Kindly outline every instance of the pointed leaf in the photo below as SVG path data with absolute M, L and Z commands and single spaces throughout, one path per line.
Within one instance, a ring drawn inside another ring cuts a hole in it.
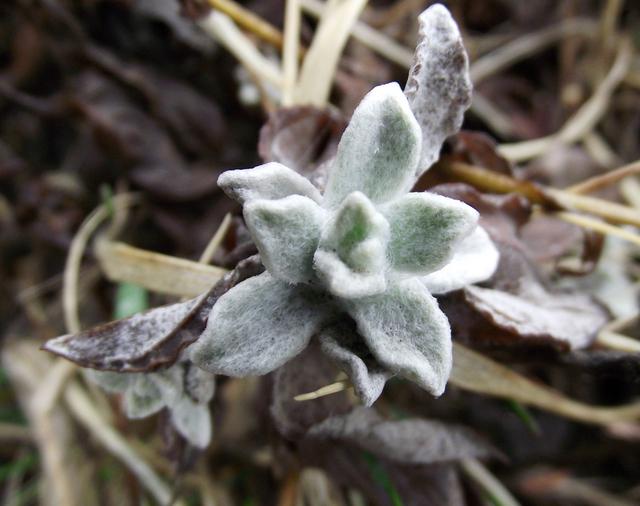
M 109 393 L 123 393 L 129 388 L 135 378 L 133 374 L 119 373 L 108 371 L 100 371 L 92 369 L 82 369 L 82 371 L 89 381 L 96 384 Z
M 426 276 L 421 280 L 432 294 L 441 294 L 460 289 L 468 285 L 484 281 L 491 277 L 497 268 L 499 257 L 499 252 L 489 237 L 487 233 L 481 226 L 477 226 L 475 230 L 459 244 L 450 262 L 440 269 Z
M 202 449 L 207 447 L 211 440 L 212 427 L 209 408 L 207 404 L 200 404 L 195 402 L 186 396 L 184 396 L 173 405 L 169 406 L 172 424 L 181 435 L 194 446 Z
M 389 221 L 391 233 L 387 254 L 392 267 L 400 272 L 428 274 L 442 267 L 450 260 L 461 241 L 474 230 L 478 219 L 478 211 L 460 201 L 424 192 L 426 193 L 410 193 L 383 207 L 382 212 Z
M 384 275 L 386 266 L 385 251 L 389 233 L 389 226 L 384 217 L 376 211 L 373 205 L 366 196 L 359 192 L 354 192 L 347 197 L 326 227 L 320 240 L 319 248 L 314 257 L 314 265 L 318 274 L 325 282 L 329 290 L 335 295 L 347 298 L 358 297 L 379 293 L 385 289 L 386 283 Z
M 127 390 L 124 395 L 124 403 L 125 413 L 128 418 L 135 419 L 145 418 L 154 414 L 161 410 L 165 405 L 162 394 L 153 381 L 151 381 L 147 374 L 136 374 L 137 378 Z
M 184 389 L 184 378 L 185 370 L 183 364 L 178 363 L 168 369 L 153 373 L 146 373 L 145 376 L 156 386 L 165 405 L 169 406 L 178 401 L 182 394 Z
M 315 278 L 313 267 L 313 257 L 317 248 L 326 212 L 310 199 L 299 195 L 293 195 L 279 200 L 254 200 L 244 205 L 245 220 L 268 271 L 277 278 L 293 283 L 311 283 Z
M 230 170 L 221 174 L 218 180 L 218 186 L 222 188 L 227 195 L 241 204 L 258 199 L 276 200 L 292 195 L 300 195 L 305 196 L 317 202 L 321 200 L 320 192 L 305 178 L 289 168 L 277 162 L 271 162 L 250 169 Z
M 420 151 L 421 137 L 420 129 L 399 86 L 395 82 L 375 88 L 367 94 L 357 108 L 340 142 L 324 196 L 325 206 L 332 208 L 337 207 L 347 195 L 355 191 L 361 191 L 375 203 L 387 201 L 409 190 L 413 184 Z
M 82 366 L 103 370 L 126 372 L 139 372 L 150 371 L 170 365 L 177 361 L 183 349 L 195 341 L 204 329 L 211 309 L 220 296 L 241 281 L 264 270 L 258 257 L 254 256 L 239 263 L 235 269 L 226 275 L 205 294 L 189 301 L 153 309 L 129 318 L 112 322 L 75 334 L 66 335 L 47 341 L 43 347 L 47 351 L 57 354 Z
M 350 313 L 356 321 L 360 333 L 378 362 L 392 372 L 415 382 L 435 396 L 443 393 L 452 366 L 451 335 L 449 323 L 446 317 L 439 308 L 437 302 L 418 279 L 409 279 L 398 283 L 383 293 L 378 295 L 350 301 Z
M 194 401 L 201 404 L 209 402 L 213 397 L 215 390 L 215 377 L 210 373 L 198 367 L 193 364 L 189 363 L 187 369 L 184 379 L 184 390 L 186 395 L 187 395 Z
M 460 130 L 465 110 L 471 105 L 472 88 L 468 68 L 468 60 L 457 25 L 445 7 L 436 3 L 420 15 L 419 43 L 416 49 L 413 62 L 404 92 L 421 129 L 422 139 L 422 147 L 416 175 L 418 176 L 428 169 L 438 158 L 444 139 Z
M 373 409 L 360 407 L 345 415 L 334 416 L 313 427 L 308 433 L 310 437 L 326 439 L 335 439 L 351 444 L 389 460 L 404 464 L 430 464 L 456 461 L 468 458 L 485 458 L 499 455 L 498 451 L 485 440 L 466 427 L 424 419 L 385 420 Z
M 351 325 L 341 324 L 324 329 L 319 336 L 319 340 L 322 351 L 339 365 L 348 375 L 356 393 L 365 406 L 371 406 L 381 394 L 386 382 L 393 375 L 379 364 L 355 329 Z
M 326 298 L 302 285 L 292 285 L 278 280 L 266 272 L 241 283 L 221 297 L 213 308 L 206 328 L 200 338 L 191 348 L 191 359 L 198 366 L 213 373 L 239 377 L 265 374 L 285 363 L 305 348 L 311 338 L 331 316 L 331 309 Z

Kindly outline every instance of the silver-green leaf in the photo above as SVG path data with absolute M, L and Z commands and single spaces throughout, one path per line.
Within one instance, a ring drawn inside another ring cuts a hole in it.
M 375 203 L 388 201 L 408 191 L 413 184 L 421 147 L 421 131 L 405 97 L 396 82 L 374 88 L 366 95 L 356 109 L 351 120 L 340 141 L 324 195 L 324 206 L 331 208 L 339 206 L 346 196 L 355 191 L 361 191 Z
M 313 335 L 333 316 L 332 308 L 325 298 L 303 285 L 292 285 L 276 279 L 266 271 L 239 284 L 220 298 L 213 308 L 206 328 L 200 338 L 191 348 L 191 359 L 198 366 L 210 372 L 238 377 L 266 374 L 285 363 L 304 349 Z
M 430 273 L 442 267 L 450 260 L 461 241 L 473 231 L 477 224 L 478 214 L 476 210 L 460 201 L 425 192 L 426 193 L 410 193 L 384 206 L 382 210 L 390 225 L 391 235 L 387 254 L 390 264 L 397 271 L 417 275 Z
M 395 284 L 382 294 L 350 301 L 350 313 L 355 320 L 359 331 L 378 362 L 390 371 L 415 382 L 435 396 L 442 395 L 449 376 L 452 364 L 452 350 L 450 326 L 446 316 L 439 308 L 438 303 L 418 279 L 408 279 Z
M 263 263 L 272 274 L 279 279 L 294 283 L 311 283 L 315 278 L 313 267 L 313 257 L 317 248 L 326 212 L 309 198 L 298 195 L 293 195 L 277 200 L 255 200 L 245 204 L 244 209 L 245 220 L 260 253 Z

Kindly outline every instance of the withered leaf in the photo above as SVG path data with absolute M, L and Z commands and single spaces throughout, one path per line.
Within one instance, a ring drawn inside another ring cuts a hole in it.
M 480 221 L 500 250 L 500 261 L 497 271 L 488 283 L 489 287 L 468 286 L 461 292 L 439 298 L 441 307 L 451 322 L 453 338 L 469 341 L 477 345 L 506 344 L 516 345 L 535 344 L 554 347 L 563 350 L 584 348 L 591 344 L 598 331 L 609 319 L 608 312 L 591 297 L 580 293 L 563 292 L 553 289 L 531 259 L 529 248 L 520 238 L 520 229 L 530 217 L 530 207 L 524 198 L 513 195 L 499 196 L 485 195 L 464 184 L 450 184 L 434 187 L 434 192 L 463 201 L 480 211 Z
M 478 166 L 508 175 L 512 175 L 512 166 L 510 162 L 498 153 L 496 141 L 486 133 L 473 131 L 462 130 L 457 134 L 448 139 L 447 143 L 451 148 L 451 155 L 452 159 Z
M 346 126 L 346 119 L 337 112 L 308 106 L 278 109 L 270 115 L 268 121 L 261 129 L 258 149 L 260 155 L 265 162 L 277 161 L 305 176 L 318 186 L 323 187 L 326 176 L 323 170 L 323 165 L 333 158 L 337 149 L 337 145 Z
M 136 106 L 116 84 L 97 72 L 85 71 L 73 80 L 73 88 L 68 101 L 72 111 L 78 114 L 82 120 L 89 124 L 100 147 L 124 163 L 133 165 L 161 163 L 167 165 L 185 166 L 185 162 L 167 132 L 152 118 Z
M 154 309 L 129 318 L 105 324 L 80 333 L 62 336 L 48 341 L 43 345 L 44 349 L 83 366 L 105 371 L 128 372 L 147 372 L 168 366 L 175 362 L 184 348 L 196 341 L 204 329 L 210 312 L 217 299 L 242 280 L 260 273 L 263 269 L 258 257 L 251 257 L 241 263 L 213 286 L 209 292 L 191 300 Z
M 195 23 L 183 16 L 183 12 L 188 15 L 193 13 L 196 8 L 203 13 L 207 7 L 203 7 L 203 3 L 190 1 L 181 2 L 178 0 L 138 0 L 132 3 L 133 8 L 146 15 L 157 19 L 167 24 L 173 32 L 176 38 L 195 49 L 207 52 L 211 51 L 215 45 L 212 39 L 202 32 Z
M 321 351 L 318 345 L 312 342 L 303 352 L 280 368 L 275 373 L 274 378 L 272 404 L 270 408 L 271 416 L 278 431 L 285 437 L 289 439 L 297 439 L 304 435 L 309 428 L 334 414 L 348 412 L 351 407 L 350 403 L 344 392 L 309 401 L 298 402 L 293 399 L 297 395 L 314 391 L 335 381 L 338 371 L 327 357 Z
M 422 150 L 417 176 L 423 173 L 438 159 L 441 147 L 445 139 L 458 131 L 462 123 L 464 113 L 471 103 L 472 86 L 469 76 L 467 55 L 457 26 L 447 9 L 438 3 L 423 12 L 420 16 L 419 42 L 415 50 L 414 59 L 405 88 L 405 94 L 412 110 L 421 127 L 423 137 Z
M 467 502 L 457 470 L 453 464 L 415 465 L 402 465 L 371 455 L 340 443 L 336 444 L 315 441 L 311 444 L 305 442 L 300 456 L 305 465 L 323 468 L 335 482 L 345 487 L 359 489 L 370 503 L 379 506 L 395 506 L 399 504 L 429 506 L 466 506 Z
M 512 333 L 520 339 L 547 341 L 561 348 L 580 349 L 589 346 L 596 336 L 598 331 L 609 319 L 606 310 L 595 303 L 591 297 L 575 293 L 553 293 L 546 290 L 532 278 L 522 279 L 520 290 L 513 294 L 504 291 L 474 286 L 470 286 L 464 289 L 466 302 L 470 305 L 489 322 L 501 330 Z
M 334 416 L 312 427 L 307 434 L 307 438 L 340 441 L 350 444 L 384 458 L 402 464 L 430 464 L 451 462 L 466 458 L 486 458 L 499 456 L 498 452 L 485 440 L 471 430 L 461 426 L 424 419 L 384 420 L 374 409 L 361 407 L 345 415 Z

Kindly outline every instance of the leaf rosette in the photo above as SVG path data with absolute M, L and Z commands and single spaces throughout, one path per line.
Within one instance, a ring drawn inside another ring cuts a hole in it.
M 211 418 L 208 405 L 214 394 L 215 381 L 213 376 L 183 359 L 167 369 L 152 373 L 125 373 L 87 369 L 85 373 L 89 380 L 97 384 L 108 392 L 122 394 L 124 412 L 129 419 L 139 419 L 148 417 L 164 409 L 168 410 L 172 426 L 180 435 L 197 448 L 207 448 L 211 439 Z
M 242 205 L 245 220 L 267 271 L 235 286 L 215 303 L 203 333 L 190 349 L 193 363 L 213 373 L 234 376 L 261 375 L 273 371 L 301 352 L 316 335 L 323 350 L 346 371 L 363 402 L 369 406 L 378 398 L 386 381 L 392 374 L 407 378 L 436 396 L 443 393 L 452 365 L 450 324 L 433 296 L 488 279 L 497 267 L 498 253 L 485 231 L 478 224 L 478 212 L 461 201 L 429 193 L 409 193 L 417 179 L 438 156 L 444 138 L 458 130 L 470 95 L 466 58 L 455 23 L 443 6 L 434 6 L 421 15 L 422 34 L 436 34 L 418 46 L 416 61 L 404 93 L 396 83 L 375 87 L 359 104 L 337 147 L 324 194 L 298 173 L 275 161 L 250 169 L 226 171 L 217 182 L 226 193 Z M 442 102 L 431 106 L 432 115 L 424 115 L 424 95 Z M 454 63 L 463 67 L 450 76 L 442 72 L 454 55 Z M 414 115 L 412 106 L 419 107 L 422 113 Z M 417 64 L 427 58 L 430 65 Z
M 467 58 L 457 26 L 444 6 L 436 4 L 420 15 L 420 40 L 404 92 L 396 83 L 375 87 L 359 104 L 338 145 L 323 193 L 302 175 L 276 161 L 250 169 L 227 171 L 220 176 L 218 186 L 243 206 L 244 218 L 267 271 L 258 274 L 239 265 L 208 293 L 191 300 L 156 309 L 91 330 L 50 340 L 43 348 L 84 366 L 102 370 L 93 379 L 124 394 L 126 412 L 135 417 L 169 407 L 176 427 L 188 438 L 191 407 L 202 415 L 208 398 L 180 410 L 178 400 L 190 399 L 178 372 L 184 363 L 205 375 L 199 380 L 205 387 L 212 381 L 207 373 L 235 376 L 263 375 L 276 369 L 301 352 L 315 338 L 323 352 L 345 370 L 364 404 L 370 405 L 379 397 L 387 380 L 394 374 L 409 379 L 436 396 L 443 392 L 452 366 L 451 329 L 434 296 L 488 279 L 496 269 L 499 254 L 483 228 L 478 225 L 478 213 L 464 202 L 432 193 L 410 193 L 416 181 L 438 157 L 444 139 L 458 131 L 471 97 Z M 199 439 L 192 433 L 192 442 L 200 447 L 208 436 Z M 117 388 L 108 384 L 122 374 Z

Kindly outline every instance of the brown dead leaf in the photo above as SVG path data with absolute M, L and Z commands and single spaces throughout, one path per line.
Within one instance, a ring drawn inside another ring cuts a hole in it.
M 463 130 L 448 139 L 447 143 L 450 147 L 452 158 L 455 160 L 492 170 L 504 174 L 509 175 L 513 174 L 512 165 L 509 161 L 498 153 L 496 141 L 486 133 L 466 130 Z
M 326 175 L 321 167 L 334 156 L 339 141 L 346 126 L 346 120 L 338 112 L 307 106 L 280 109 L 272 113 L 266 123 L 261 130 L 258 148 L 260 155 L 265 162 L 274 161 L 279 162 L 300 173 L 311 180 L 315 184 L 323 186 Z
M 452 462 L 467 458 L 485 458 L 498 456 L 499 452 L 485 440 L 471 430 L 461 426 L 443 423 L 436 421 L 416 418 L 396 420 L 386 420 L 373 409 L 364 407 L 356 409 L 345 415 L 334 416 L 312 427 L 305 437 L 323 440 L 339 441 L 350 444 L 384 458 L 402 464 L 430 464 Z
M 465 184 L 440 185 L 433 189 L 437 193 L 464 201 L 481 212 L 480 223 L 485 227 L 500 250 L 501 258 L 497 271 L 488 283 L 489 287 L 469 286 L 460 293 L 451 294 L 440 298 L 442 307 L 451 322 L 454 337 L 478 345 L 501 344 L 517 345 L 534 344 L 555 347 L 563 350 L 586 348 L 595 338 L 598 331 L 609 319 L 609 313 L 591 297 L 580 293 L 561 292 L 553 289 L 530 258 L 528 246 L 519 237 L 520 228 L 530 217 L 529 206 L 525 199 L 513 195 L 499 196 L 484 195 Z
M 332 415 L 348 412 L 351 408 L 351 403 L 344 392 L 334 395 L 327 396 L 308 402 L 299 402 L 293 399 L 297 395 L 313 391 L 334 382 L 339 371 L 326 356 L 322 353 L 317 344 L 313 343 L 299 355 L 277 370 L 274 375 L 273 396 L 270 411 L 277 430 L 287 439 L 298 439 L 304 435 L 308 429 Z
M 85 367 L 118 372 L 148 372 L 170 365 L 177 360 L 182 350 L 197 339 L 205 327 L 210 312 L 217 299 L 238 283 L 247 278 L 258 274 L 264 269 L 256 256 L 241 263 L 211 288 L 209 292 L 186 302 L 156 308 L 129 318 L 105 324 L 77 334 L 66 335 L 47 341 L 43 346 L 44 350 L 51 352 Z

